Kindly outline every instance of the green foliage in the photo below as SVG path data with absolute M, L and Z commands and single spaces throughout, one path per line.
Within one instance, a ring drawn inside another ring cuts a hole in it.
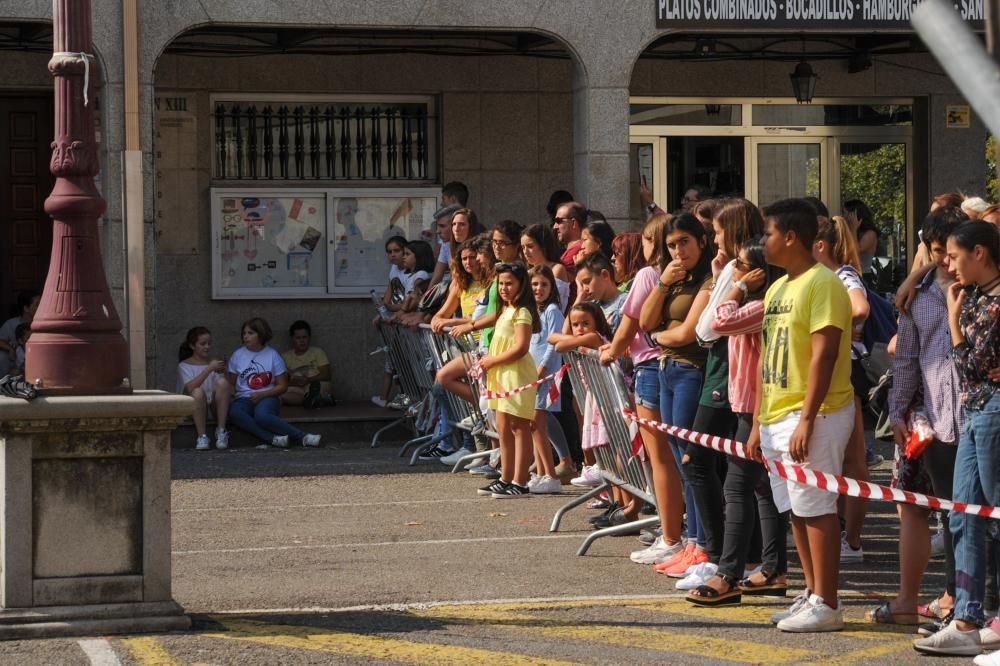
M 902 224 L 905 231 L 906 215 L 906 157 L 904 144 L 847 144 L 853 149 L 850 154 L 841 153 L 841 201 L 859 199 L 865 202 L 873 212 L 876 225 L 881 229 L 883 238 L 895 232 L 895 223 Z
M 993 202 L 998 201 L 998 194 L 1000 194 L 1000 187 L 998 187 L 997 163 L 997 149 L 996 140 L 992 135 L 988 135 L 985 148 L 986 156 L 986 165 L 987 169 L 986 176 L 986 200 Z

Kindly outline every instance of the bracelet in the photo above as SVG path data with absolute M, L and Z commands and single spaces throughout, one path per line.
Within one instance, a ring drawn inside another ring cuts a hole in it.
M 659 280 L 658 279 L 657 284 L 658 289 L 664 292 L 668 292 L 672 285 L 668 285 L 663 283 L 663 282 Z
M 738 280 L 734 282 L 734 287 L 738 288 L 743 294 L 744 298 L 748 296 L 748 288 L 746 284 L 743 280 Z

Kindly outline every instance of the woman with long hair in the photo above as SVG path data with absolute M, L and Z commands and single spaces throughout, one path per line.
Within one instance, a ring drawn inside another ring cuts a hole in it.
M 615 272 L 615 278 L 621 292 L 627 293 L 632 286 L 632 282 L 639 270 L 647 265 L 643 251 L 642 236 L 640 232 L 625 232 L 617 235 L 611 243 L 612 251 L 611 259 Z
M 570 303 L 571 282 L 569 273 L 559 260 L 562 252 L 554 233 L 550 227 L 542 224 L 533 224 L 523 230 L 520 241 L 523 255 L 526 264 L 531 268 L 543 265 L 550 268 L 556 281 L 560 307 L 564 313 L 568 310 Z
M 615 233 L 613 229 L 606 221 L 591 219 L 583 228 L 581 232 L 581 250 L 573 260 L 578 266 L 586 256 L 597 253 L 602 254 L 610 261 L 612 254 L 612 243 L 615 237 Z

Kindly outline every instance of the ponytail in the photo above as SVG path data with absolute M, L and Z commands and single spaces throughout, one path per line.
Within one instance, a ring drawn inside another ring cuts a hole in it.
M 850 265 L 860 273 L 861 269 L 856 239 L 845 219 L 839 216 L 833 216 L 832 218 L 820 217 L 816 241 L 822 240 L 829 246 L 831 255 L 835 262 L 841 265 Z

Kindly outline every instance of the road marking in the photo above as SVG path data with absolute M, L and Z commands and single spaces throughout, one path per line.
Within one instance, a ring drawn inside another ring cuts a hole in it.
M 311 509 L 366 507 L 418 505 L 446 503 L 469 503 L 482 502 L 484 498 L 466 498 L 396 501 L 351 503 L 311 504 L 273 506 L 235 506 L 187 508 L 173 508 L 172 513 L 203 512 L 215 513 L 224 512 L 233 512 L 250 511 L 254 512 Z
M 143 638 L 131 638 L 121 640 L 141 666 L 181 666 L 181 663 L 173 658 L 164 648 L 158 640 L 154 638 L 145 637 Z
M 79 645 L 89 659 L 91 666 L 121 666 L 121 662 L 111 646 L 110 642 L 105 639 L 90 639 L 77 641 Z
M 563 534 L 559 535 L 497 537 L 489 537 L 458 539 L 370 542 L 365 542 L 341 544 L 327 544 L 255 547 L 220 549 L 186 550 L 173 551 L 172 555 L 229 554 L 271 552 L 299 550 L 320 550 L 350 548 L 397 546 L 444 545 L 470 543 L 494 543 L 518 541 L 530 541 L 572 539 L 580 540 L 582 536 L 578 534 Z
M 226 620 L 221 623 L 231 631 L 226 633 L 202 634 L 206 637 L 248 642 L 279 647 L 317 651 L 349 655 L 363 658 L 421 664 L 433 663 L 437 666 L 462 666 L 472 663 L 500 663 L 513 666 L 571 666 L 573 662 L 540 658 L 527 655 L 436 643 L 424 643 L 294 625 L 271 625 L 250 621 Z

